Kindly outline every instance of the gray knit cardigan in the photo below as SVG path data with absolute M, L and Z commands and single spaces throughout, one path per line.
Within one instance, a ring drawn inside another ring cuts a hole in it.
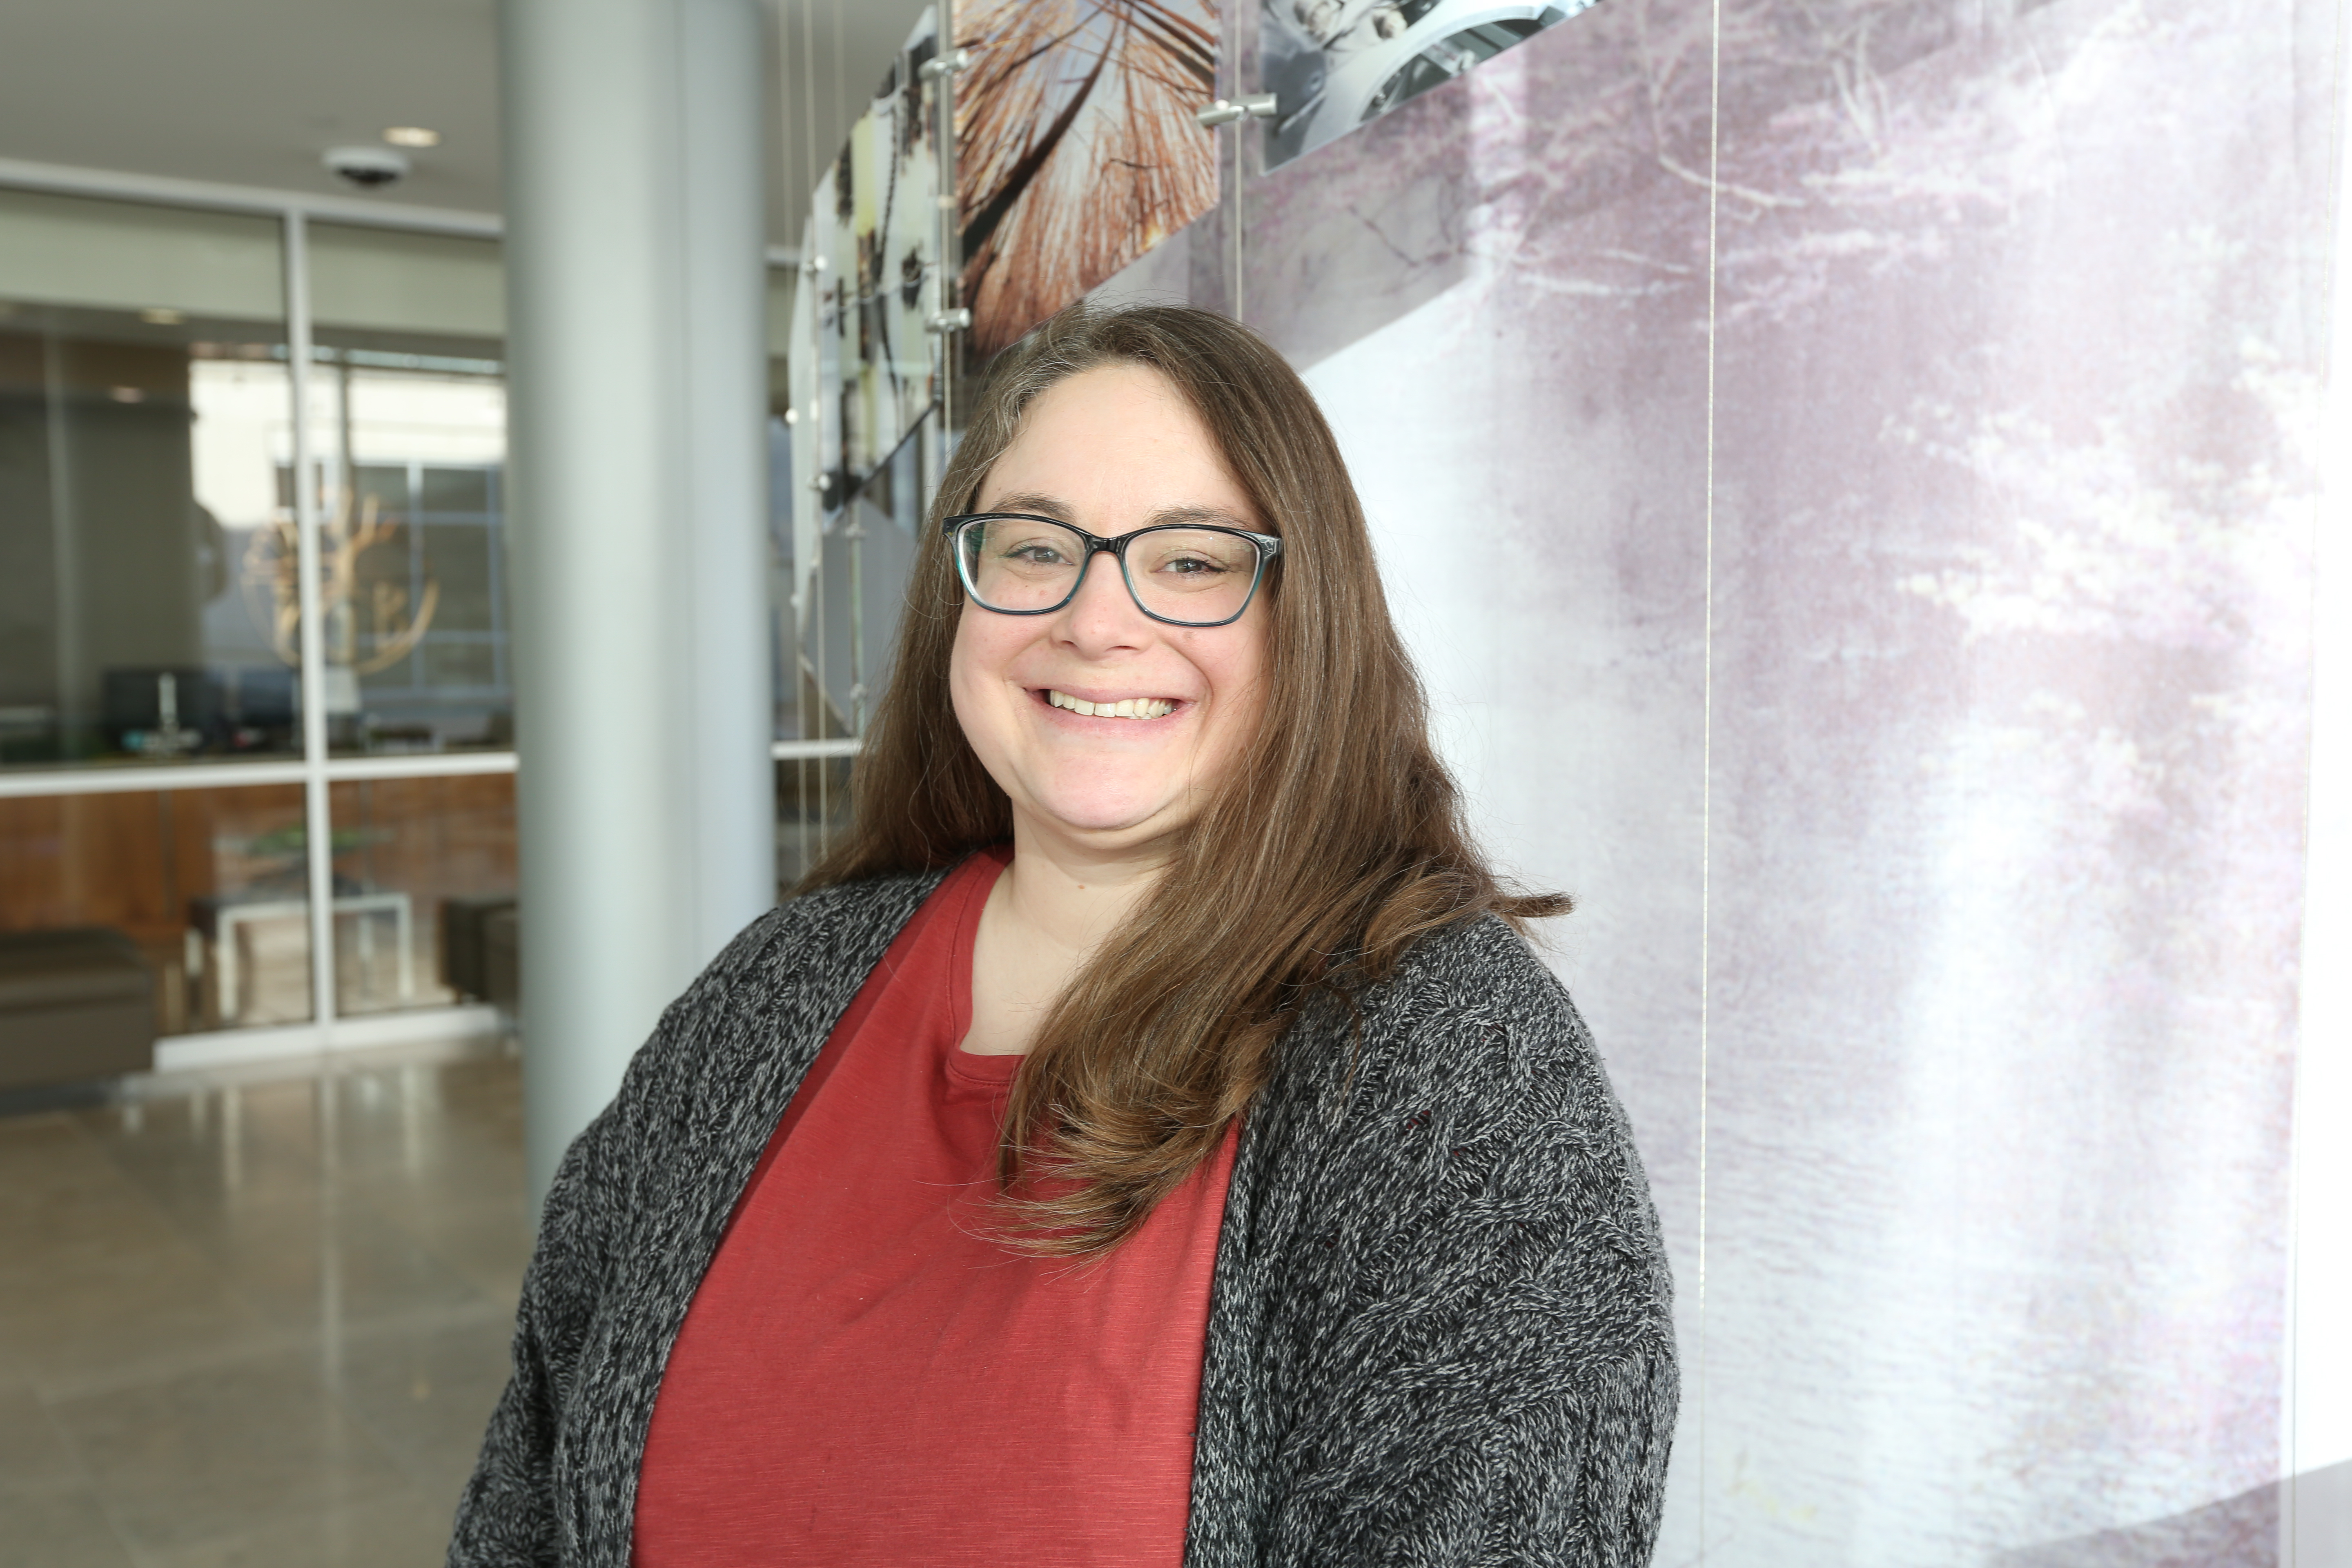
M 1504 923 L 1487 917 L 1421 938 L 1390 980 L 1360 994 L 1358 1021 L 1336 1005 L 1308 1011 L 1284 1037 L 1276 1077 L 1245 1115 L 1214 1262 L 1184 1562 L 1190 1566 L 1542 1563 L 1640 1568 L 1652 1553 L 1678 1394 L 1666 1268 L 1643 1173 L 1587 1033 L 1561 986 Z M 569 1149 L 552 1185 L 521 1294 L 512 1366 L 457 1518 L 451 1565 L 627 1564 L 642 1454 L 667 1356 L 751 1172 L 803 1075 L 871 969 L 940 877 L 934 873 L 835 887 L 788 901 L 748 928 L 666 1014 L 608 1107 Z

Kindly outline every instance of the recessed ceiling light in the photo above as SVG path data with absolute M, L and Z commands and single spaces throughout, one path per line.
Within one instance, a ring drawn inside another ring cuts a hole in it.
M 144 401 L 145 394 L 143 390 L 136 387 L 117 385 L 110 388 L 110 395 L 113 401 L 123 404 L 137 404 Z
M 442 138 L 439 132 L 431 129 L 418 126 L 393 126 L 385 129 L 382 133 L 383 141 L 391 145 L 412 148 L 433 148 L 440 144 Z
M 151 307 L 139 311 L 140 319 L 148 324 L 160 325 L 175 325 L 184 323 L 186 319 L 185 313 L 176 309 L 161 307 Z

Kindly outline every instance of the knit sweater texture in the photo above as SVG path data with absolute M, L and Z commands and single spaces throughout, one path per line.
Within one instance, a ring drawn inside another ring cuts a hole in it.
M 1420 938 L 1388 979 L 1341 1005 L 1311 1004 L 1283 1037 L 1276 1073 L 1244 1116 L 1214 1262 L 1184 1562 L 1189 1568 L 1514 1564 L 1637 1568 L 1651 1561 L 1678 1395 L 1668 1273 L 1648 1190 L 1623 1118 L 1580 1019 L 1559 983 L 1505 923 L 1486 916 Z M 788 901 L 747 928 L 666 1013 L 610 1105 L 567 1151 L 547 1198 L 519 1310 L 513 1364 L 457 1517 L 451 1568 L 627 1564 L 639 1468 L 666 1359 L 756 1161 L 816 1053 L 893 938 L 940 879 L 937 872 L 837 886 Z

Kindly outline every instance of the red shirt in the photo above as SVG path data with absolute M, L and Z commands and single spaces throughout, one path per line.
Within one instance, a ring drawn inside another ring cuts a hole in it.
M 1235 1140 L 1234 1136 L 1110 1258 L 1095 1267 L 1024 1258 L 988 1240 L 1001 1116 L 1020 1058 L 964 1053 L 977 920 L 1006 854 L 978 855 L 946 879 L 898 937 L 832 1035 L 777 1127 L 690 1308 L 664 1373 L 642 1466 L 634 1537 L 638 1568 L 762 1564 L 1005 1565 L 1181 1563 L 1211 1277 Z

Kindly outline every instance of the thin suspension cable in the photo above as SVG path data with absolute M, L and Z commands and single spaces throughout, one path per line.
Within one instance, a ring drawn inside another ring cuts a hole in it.
M 1253 121 L 1245 119 L 1233 122 L 1233 184 L 1228 206 L 1228 217 L 1232 231 L 1232 308 L 1235 321 L 1244 322 L 1244 143 Z M 1249 25 L 1244 11 L 1236 6 L 1234 25 L 1229 34 L 1234 45 L 1231 60 L 1224 67 L 1231 82 L 1231 95 L 1237 100 L 1244 91 L 1241 79 L 1241 28 Z
M 814 100 L 815 84 L 814 27 L 814 6 L 810 0 L 803 0 L 798 8 L 802 37 L 799 64 L 801 68 L 803 133 L 801 139 L 806 194 L 803 207 L 813 202 L 817 175 L 817 119 Z M 804 268 L 811 258 L 803 257 Z
M 1707 257 L 1705 489 L 1704 502 L 1701 900 L 1699 1033 L 1697 1277 L 1697 1442 L 1699 1456 L 1698 1562 L 1705 1568 L 1707 1542 L 1706 1500 L 1708 1486 L 1706 1398 L 1708 1366 L 1706 1351 L 1710 1041 L 1712 727 L 1717 411 L 1719 166 L 1722 3 L 1712 4 L 1707 203 Z

